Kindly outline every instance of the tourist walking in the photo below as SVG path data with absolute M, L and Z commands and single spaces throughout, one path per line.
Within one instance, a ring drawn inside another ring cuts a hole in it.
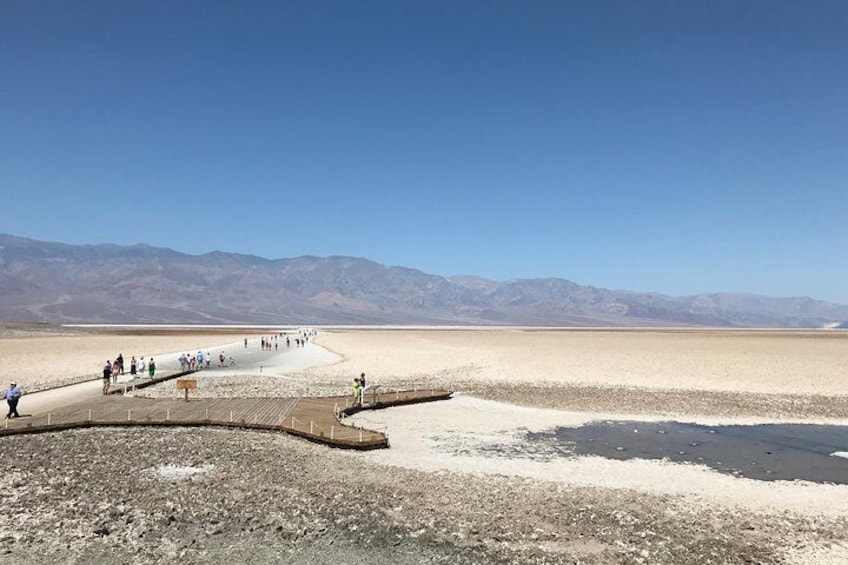
M 102 375 L 102 382 L 103 380 L 102 388 L 103 395 L 107 394 L 110 387 L 112 370 L 112 366 L 111 361 L 107 360 L 103 368 Z
M 366 401 L 366 376 L 364 372 L 362 372 L 359 377 L 360 391 L 360 405 L 364 405 Z
M 132 355 L 130 365 L 130 370 L 131 378 L 136 378 L 137 372 L 137 362 L 136 358 Z
M 138 373 L 143 376 L 145 372 L 146 368 L 146 364 L 144 358 L 144 356 L 142 356 L 139 361 L 138 366 Z
M 11 382 L 9 388 L 3 393 L 9 407 L 9 411 L 6 417 L 7 419 L 20 417 L 17 408 L 19 400 L 22 394 L 22 391 L 15 382 Z
M 151 358 L 148 365 L 148 370 L 150 378 L 153 378 L 155 374 L 156 367 L 155 362 L 153 358 Z

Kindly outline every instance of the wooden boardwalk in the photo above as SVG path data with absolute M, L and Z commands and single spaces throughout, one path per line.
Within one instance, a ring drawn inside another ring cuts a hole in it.
M 56 431 L 97 426 L 212 426 L 280 431 L 336 447 L 365 450 L 388 447 L 388 437 L 380 431 L 357 428 L 343 424 L 338 417 L 365 410 L 448 399 L 452 393 L 442 390 L 425 390 L 421 391 L 399 391 L 368 393 L 364 407 L 351 406 L 351 397 L 295 398 L 228 398 L 206 399 L 159 399 L 139 398 L 115 394 L 103 395 L 71 405 L 46 415 L 8 420 L 0 431 L 0 436 Z

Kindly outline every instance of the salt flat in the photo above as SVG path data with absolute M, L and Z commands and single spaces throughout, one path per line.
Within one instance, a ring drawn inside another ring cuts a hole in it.
M 336 329 L 320 332 L 308 362 L 253 365 L 198 374 L 200 396 L 295 396 L 346 392 L 354 375 L 365 371 L 371 385 L 400 388 L 449 386 L 461 392 L 454 401 L 361 414 L 361 425 L 387 427 L 391 449 L 367 454 L 341 453 L 268 434 L 167 430 L 117 431 L 113 434 L 132 456 L 114 459 L 114 450 L 97 448 L 97 434 L 88 431 L 7 439 L 20 459 L 0 481 L 0 488 L 13 493 L 36 481 L 52 487 L 12 496 L 8 507 L 24 509 L 31 530 L 55 528 L 55 519 L 42 519 L 37 509 L 65 521 L 55 537 L 67 545 L 47 545 L 35 534 L 21 543 L 21 551 L 42 550 L 60 560 L 97 554 L 102 563 L 167 562 L 177 556 L 188 562 L 218 562 L 232 556 L 227 548 L 238 538 L 241 560 L 293 559 L 312 564 L 343 557 L 347 562 L 454 563 L 836 563 L 848 561 L 848 487 L 792 481 L 762 482 L 722 475 L 701 466 L 655 461 L 611 461 L 596 456 L 557 460 L 510 455 L 509 448 L 531 431 L 607 418 L 717 422 L 847 422 L 848 408 L 842 389 L 848 334 L 837 332 L 670 330 L 602 331 L 526 329 Z M 142 343 L 148 336 L 19 336 L 0 339 L 0 355 L 19 350 L 19 368 L 37 362 L 39 379 L 61 383 L 68 358 L 96 367 L 122 349 L 157 355 L 239 341 L 247 335 L 167 335 Z M 113 477 L 130 474 L 136 460 L 138 468 L 214 468 L 216 472 L 180 479 L 188 495 L 172 503 L 154 494 L 162 489 L 147 478 L 116 489 Z M 93 517 L 112 522 L 112 537 L 128 541 L 109 550 L 84 534 Z M 0 537 L 14 533 L 22 520 L 9 513 L 0 515 Z M 77 505 L 64 514 L 52 493 Z M 175 395 L 172 387 L 153 387 L 147 395 Z M 335 539 L 341 553 L 328 555 L 327 539 Z M 34 464 L 49 453 L 57 465 Z M 120 524 L 107 519 L 118 512 Z
M 350 362 L 322 370 L 322 374 L 342 374 L 362 365 L 377 375 L 430 378 L 434 375 L 489 383 L 580 384 L 717 391 L 818 394 L 842 394 L 844 390 L 841 368 L 848 356 L 848 332 L 826 331 L 620 330 L 526 330 L 505 329 L 498 331 L 431 330 L 421 331 L 360 331 L 323 334 L 318 341 L 331 349 L 344 351 Z

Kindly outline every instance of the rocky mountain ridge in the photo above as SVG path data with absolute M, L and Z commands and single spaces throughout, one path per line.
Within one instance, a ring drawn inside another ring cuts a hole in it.
M 0 234 L 0 320 L 23 322 L 80 323 L 281 324 L 415 324 L 573 326 L 685 326 L 814 328 L 838 325 L 848 319 L 848 306 L 806 298 L 773 298 L 749 294 L 707 294 L 683 297 L 603 289 L 554 278 L 493 281 L 474 276 L 441 277 L 406 267 L 386 266 L 367 259 L 337 256 L 325 257 L 306 256 L 277 260 L 217 251 L 197 256 L 145 245 L 73 245 L 40 241 Z

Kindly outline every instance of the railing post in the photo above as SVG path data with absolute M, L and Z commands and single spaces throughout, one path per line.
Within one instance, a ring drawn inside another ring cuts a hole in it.
M 334 440 L 334 426 L 331 426 L 331 430 L 330 439 L 333 440 Z
M 128 409 L 128 416 L 127 421 L 131 421 L 131 411 L 132 410 Z
M 310 421 L 310 434 L 313 435 L 314 435 L 314 422 L 312 421 Z
M 47 420 L 47 424 L 48 426 L 51 425 L 51 413 L 48 413 Z

